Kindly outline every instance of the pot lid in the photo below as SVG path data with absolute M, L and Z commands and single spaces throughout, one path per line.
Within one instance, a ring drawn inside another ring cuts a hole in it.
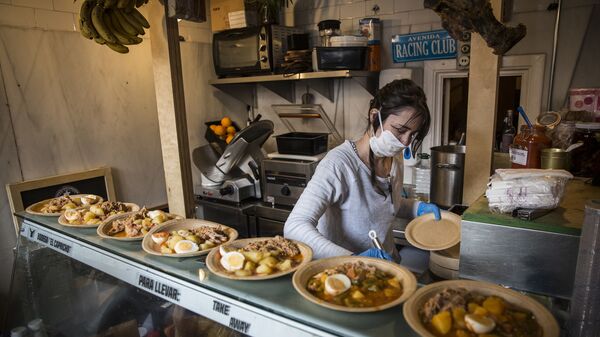
M 423 250 L 436 251 L 446 249 L 452 247 L 460 242 L 461 228 L 461 217 L 451 212 L 442 211 L 440 220 L 436 221 L 433 214 L 429 213 L 418 217 L 412 220 L 406 228 L 405 233 L 406 239 L 414 246 Z

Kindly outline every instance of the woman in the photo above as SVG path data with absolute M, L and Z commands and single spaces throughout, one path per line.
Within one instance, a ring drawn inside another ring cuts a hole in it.
M 407 149 L 405 154 L 416 153 L 428 131 L 430 123 L 430 115 L 423 90 L 410 80 L 403 79 L 394 81 L 380 89 L 370 104 L 368 129 L 357 142 L 347 141 L 329 152 L 320 162 L 314 174 L 287 220 L 284 229 L 284 236 L 308 244 L 313 250 L 315 258 L 357 254 L 397 260 L 398 255 L 393 241 L 392 222 L 395 216 L 411 219 L 418 215 L 433 212 L 439 220 L 439 209 L 435 205 L 401 198 L 402 163 L 393 159 Z M 379 238 L 383 239 L 384 252 L 374 249 L 368 235 L 369 230 L 375 230 Z

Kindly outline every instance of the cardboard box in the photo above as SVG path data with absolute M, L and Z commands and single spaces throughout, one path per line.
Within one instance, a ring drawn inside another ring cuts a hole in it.
M 253 9 L 248 7 L 244 0 L 210 0 L 211 30 L 214 32 L 235 28 L 242 28 L 256 24 L 256 11 Z M 230 14 L 232 14 L 232 19 L 235 18 L 232 26 L 230 19 Z M 241 17 L 245 18 L 242 21 Z

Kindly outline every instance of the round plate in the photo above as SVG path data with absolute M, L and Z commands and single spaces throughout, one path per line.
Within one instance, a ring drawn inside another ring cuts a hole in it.
M 97 228 L 97 234 L 103 238 L 116 240 L 123 241 L 138 241 L 143 239 L 144 235 L 133 237 L 122 237 L 112 236 L 108 234 L 108 230 L 109 230 L 111 226 L 113 221 L 125 218 L 132 215 L 137 212 L 129 212 L 112 216 L 104 220 Z M 185 218 L 178 215 L 168 213 L 164 213 L 171 219 L 159 225 L 154 226 L 153 229 L 171 222 L 180 221 Z
M 430 251 L 430 261 L 440 266 L 448 269 L 457 270 L 459 269 L 460 249 L 460 243 L 447 249 L 442 250 L 438 251 Z
M 312 249 L 305 244 L 294 240 L 290 240 L 297 245 L 303 257 L 302 263 L 286 271 L 280 271 L 272 274 L 266 275 L 236 276 L 238 275 L 230 273 L 223 268 L 220 262 L 221 256 L 219 249 L 215 249 L 209 253 L 206 260 L 207 268 L 213 273 L 221 277 L 236 280 L 241 280 L 256 281 L 277 278 L 291 273 L 306 265 L 311 261 L 313 254 Z M 273 237 L 261 237 L 257 238 L 252 238 L 237 240 L 226 245 L 229 247 L 237 249 L 242 248 L 252 242 L 268 240 L 269 239 L 273 239 Z
M 469 291 L 474 291 L 485 296 L 494 295 L 500 297 L 506 301 L 518 307 L 529 311 L 533 314 L 543 330 L 543 337 L 559 337 L 559 329 L 558 324 L 550 312 L 541 304 L 533 299 L 512 290 L 504 288 L 494 284 L 479 281 L 457 280 L 451 280 L 434 283 L 419 289 L 404 305 L 403 310 L 404 318 L 412 329 L 422 337 L 437 337 L 428 331 L 421 322 L 419 314 L 419 310 L 429 298 L 446 288 L 463 288 Z
M 395 306 L 405 301 L 415 292 L 417 284 L 415 276 L 406 268 L 392 262 L 381 259 L 357 256 L 345 256 L 343 257 L 335 257 L 317 260 L 312 262 L 298 270 L 293 277 L 293 284 L 295 289 L 306 299 L 312 302 L 329 309 L 348 312 L 372 312 L 381 311 Z M 368 265 L 373 266 L 380 270 L 394 275 L 401 281 L 403 292 L 399 298 L 393 301 L 380 306 L 359 308 L 349 307 L 334 304 L 320 299 L 311 294 L 306 288 L 306 286 L 310 278 L 326 269 L 333 268 L 347 262 L 356 262 L 361 261 Z
M 184 219 L 186 220 L 179 221 L 167 222 L 159 226 L 152 228 L 144 238 L 142 243 L 142 247 L 148 254 L 169 257 L 187 257 L 203 255 L 209 253 L 210 251 L 218 246 L 208 249 L 187 253 L 179 254 L 175 253 L 171 254 L 160 252 L 160 246 L 153 241 L 151 235 L 159 231 L 162 232 L 170 232 L 174 230 L 190 230 L 196 228 L 205 226 L 221 228 L 225 231 L 229 239 L 223 244 L 226 244 L 234 240 L 238 237 L 238 232 L 234 229 L 224 225 L 200 219 Z
M 66 219 L 64 215 L 64 213 L 62 213 L 58 219 L 58 223 L 62 225 L 67 227 L 82 228 L 94 228 L 99 226 L 101 224 L 90 224 L 86 223 L 80 224 L 75 224 L 69 223 Z M 138 204 L 125 202 L 122 204 L 124 204 L 128 207 L 129 211 L 127 212 L 134 212 L 139 211 L 140 208 Z M 78 210 L 85 209 L 89 209 L 89 206 L 84 206 L 86 207 L 82 207 L 75 209 Z M 105 221 L 117 215 L 113 215 L 108 217 L 102 221 Z
M 407 225 L 405 232 L 406 239 L 409 243 L 418 248 L 431 251 L 447 249 L 455 245 L 460 242 L 461 226 L 460 228 L 461 217 L 451 212 L 442 211 L 440 220 L 436 221 L 432 213 L 425 214 L 414 219 Z
M 27 207 L 25 211 L 30 214 L 34 215 L 45 216 L 60 216 L 63 212 L 49 213 L 42 213 L 40 210 L 44 205 L 52 200 L 58 198 L 50 198 L 33 204 Z M 78 194 L 74 195 L 68 195 L 75 201 L 81 205 L 80 198 L 89 194 Z M 101 196 L 95 195 L 100 200 L 96 204 L 105 201 Z

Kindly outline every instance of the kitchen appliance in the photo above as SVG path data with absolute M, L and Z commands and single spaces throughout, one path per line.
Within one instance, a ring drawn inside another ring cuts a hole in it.
M 318 70 L 364 70 L 367 57 L 367 47 L 317 47 L 317 54 Z
M 289 51 L 308 50 L 309 48 L 309 40 L 310 38 L 308 33 L 304 33 L 300 34 L 291 34 L 287 36 L 287 50 Z
M 306 155 L 310 156 L 319 154 L 327 151 L 328 141 L 328 133 L 316 133 L 292 132 L 276 136 L 277 148 L 280 154 Z
M 343 142 L 344 140 L 320 104 L 280 104 L 271 106 L 280 119 L 283 124 L 292 132 L 325 133 L 329 135 L 327 143 L 329 148 L 335 147 Z M 307 96 L 311 95 L 303 95 L 303 99 L 309 100 Z
M 268 203 L 272 204 L 294 206 L 314 173 L 319 161 L 323 156 L 314 158 L 299 156 L 288 156 L 279 154 L 274 157 L 263 160 L 261 167 L 262 170 L 261 175 L 263 179 L 263 200 Z
M 262 120 L 253 123 L 235 135 L 232 140 L 222 153 L 216 148 L 210 144 L 199 147 L 193 151 L 192 156 L 195 165 L 200 169 L 202 182 L 198 194 L 202 197 L 229 201 L 238 203 L 252 197 L 261 198 L 259 165 L 264 156 L 261 148 L 264 143 L 273 132 L 273 123 L 268 120 Z
M 301 30 L 296 28 L 277 25 L 264 25 L 228 30 L 213 34 L 213 59 L 215 71 L 219 77 L 248 75 L 252 74 L 271 73 L 279 71 L 284 60 L 284 56 L 287 49 L 287 35 L 302 33 Z
M 460 145 L 448 145 L 446 146 L 437 146 L 431 148 L 431 171 L 430 194 L 430 202 L 434 203 L 443 208 L 448 208 L 456 204 L 462 204 L 464 171 L 465 156 L 466 146 Z

